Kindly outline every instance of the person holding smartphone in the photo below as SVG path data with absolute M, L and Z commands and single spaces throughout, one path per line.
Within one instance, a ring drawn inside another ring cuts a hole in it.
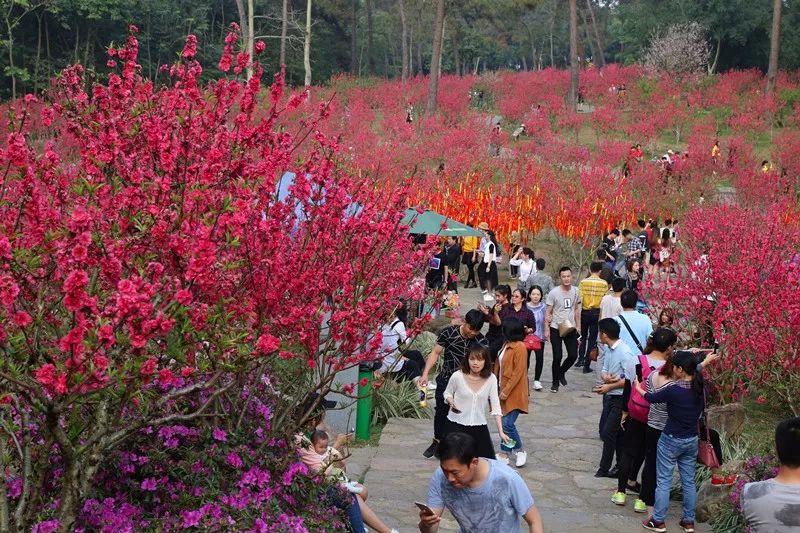
M 458 524 L 462 533 L 500 532 L 505 533 L 522 533 L 521 519 L 525 521 L 528 533 L 544 533 L 543 521 L 532 495 L 524 481 L 513 469 L 495 460 L 479 457 L 477 444 L 474 438 L 465 433 L 453 432 L 444 437 L 439 447 L 440 465 L 431 477 L 426 504 L 416 504 L 420 509 L 419 530 L 423 533 L 437 533 L 442 514 L 447 507 Z
M 492 372 L 489 350 L 481 345 L 473 345 L 467 358 L 462 359 L 460 369 L 451 376 L 444 393 L 444 400 L 449 406 L 447 432 L 461 432 L 471 435 L 477 443 L 479 456 L 494 459 L 495 453 L 488 427 L 485 411 L 488 405 L 491 415 L 495 418 L 501 441 L 507 442 L 508 438 L 503 431 L 502 422 L 502 415 L 496 376 Z

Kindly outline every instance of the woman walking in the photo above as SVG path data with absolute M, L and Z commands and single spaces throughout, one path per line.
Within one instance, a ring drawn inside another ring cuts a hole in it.
M 502 428 L 505 435 L 514 442 L 501 442 L 501 454 L 497 456 L 499 461 L 508 464 L 510 454 L 516 451 L 516 466 L 520 467 L 525 465 L 527 457 L 522 441 L 516 426 L 517 417 L 521 414 L 527 414 L 529 401 L 529 396 L 526 361 L 527 351 L 523 342 L 525 331 L 523 325 L 518 319 L 512 317 L 503 320 L 503 330 L 505 342 L 494 365 L 494 371 L 497 376 L 500 392 L 499 396 L 503 414 L 502 421 Z
M 543 300 L 544 297 L 542 288 L 535 284 L 529 291 L 526 304 L 529 310 L 533 313 L 536 326 L 534 333 L 541 341 L 540 348 L 534 350 L 535 360 L 535 369 L 533 386 L 534 390 L 541 391 L 543 387 L 540 381 L 543 368 L 544 356 L 544 347 L 545 343 L 544 336 L 544 319 L 546 306 Z M 530 365 L 530 354 L 528 360 L 528 369 Z
M 444 393 L 444 400 L 450 407 L 447 417 L 448 421 L 447 432 L 462 432 L 471 435 L 477 443 L 479 456 L 491 459 L 496 458 L 485 414 L 486 407 L 489 407 L 490 415 L 495 418 L 501 442 L 507 441 L 507 437 L 503 431 L 501 406 L 499 398 L 497 377 L 492 373 L 489 351 L 480 345 L 474 345 L 466 358 L 462 359 L 460 369 L 451 376 Z
M 481 247 L 480 251 L 481 259 L 477 266 L 480 286 L 481 286 L 482 294 L 487 295 L 492 289 L 498 285 L 497 259 L 498 253 L 498 247 L 495 235 L 490 229 L 486 221 L 479 224 L 478 229 L 483 232 L 484 236 L 481 240 Z

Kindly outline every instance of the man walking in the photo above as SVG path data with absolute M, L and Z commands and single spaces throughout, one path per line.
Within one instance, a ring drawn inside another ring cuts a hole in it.
M 648 338 L 652 332 L 652 324 L 649 318 L 635 309 L 638 301 L 638 295 L 635 290 L 627 289 L 621 293 L 620 300 L 623 310 L 616 318 L 621 327 L 620 338 L 631 350 L 635 355 L 642 354 Z
M 484 324 L 484 316 L 481 311 L 474 309 L 466 313 L 463 324 L 445 327 L 439 334 L 436 344 L 426 359 L 425 367 L 417 385 L 422 388 L 427 387 L 430 372 L 439 358 L 443 357 L 441 368 L 436 378 L 434 426 L 434 437 L 432 442 L 422 454 L 428 459 L 436 453 L 439 443 L 445 432 L 449 407 L 444 400 L 444 392 L 451 375 L 459 370 L 462 359 L 468 356 L 470 345 L 476 343 L 488 349 L 488 343 L 480 332 Z
M 447 435 L 442 441 L 440 447 L 440 467 L 434 473 L 430 481 L 427 500 L 427 509 L 420 509 L 419 530 L 423 533 L 434 533 L 438 531 L 442 513 L 446 507 L 454 517 L 462 533 L 482 533 L 487 532 L 522 533 L 521 520 L 525 521 L 528 533 L 544 533 L 543 522 L 529 489 L 517 472 L 495 460 L 478 457 L 476 441 L 465 433 L 455 432 Z
M 581 304 L 580 293 L 572 284 L 572 273 L 570 267 L 564 266 L 559 271 L 560 285 L 552 289 L 547 296 L 544 330 L 545 340 L 551 341 L 553 355 L 551 392 L 557 393 L 560 385 L 568 385 L 564 375 L 577 359 L 577 353 L 578 333 L 581 328 Z M 562 365 L 562 340 L 568 356 Z
M 576 367 L 583 366 L 583 373 L 592 373 L 589 353 L 597 346 L 597 326 L 599 319 L 602 298 L 608 293 L 608 283 L 599 277 L 603 264 L 597 261 L 590 264 L 590 276 L 582 280 L 579 284 L 581 306 L 580 334 L 582 338 L 579 349 L 579 355 Z
M 612 318 L 604 318 L 598 324 L 600 342 L 607 346 L 601 372 L 603 384 L 593 388 L 596 393 L 604 395 L 603 410 L 601 417 L 605 422 L 601 430 L 601 437 L 603 441 L 603 447 L 600 465 L 594 477 L 607 477 L 616 478 L 619 470 L 610 467 L 615 455 L 619 458 L 621 442 L 620 427 L 623 408 L 623 392 L 625 381 L 625 368 L 634 364 L 635 356 L 628 346 L 620 340 L 620 324 Z

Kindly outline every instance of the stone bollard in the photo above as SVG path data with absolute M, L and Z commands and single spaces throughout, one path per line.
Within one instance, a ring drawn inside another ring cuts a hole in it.
M 736 438 L 741 435 L 744 428 L 745 418 L 745 410 L 741 403 L 731 403 L 731 404 L 709 407 L 707 411 L 707 418 L 709 427 L 717 431 L 728 439 Z
M 734 485 L 712 485 L 710 479 L 704 482 L 700 487 L 697 497 L 696 510 L 696 520 L 699 522 L 707 522 L 719 514 L 730 500 L 730 496 Z

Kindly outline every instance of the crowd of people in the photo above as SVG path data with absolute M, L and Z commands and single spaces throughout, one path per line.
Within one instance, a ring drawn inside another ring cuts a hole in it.
M 486 223 L 479 224 L 483 238 L 447 238 L 438 253 L 438 272 L 427 277 L 429 289 L 458 290 L 460 267 L 467 272 L 463 288 L 480 285 L 483 298 L 460 319 L 440 330 L 434 347 L 427 355 L 407 348 L 407 308 L 399 303 L 382 332 L 385 353 L 380 371 L 394 379 L 414 380 L 425 391 L 435 370 L 433 439 L 422 455 L 440 459 L 429 486 L 427 504 L 420 504 L 420 531 L 436 531 L 445 507 L 452 513 L 463 531 L 521 531 L 520 524 L 526 522 L 531 532 L 543 531 L 542 518 L 524 481 L 510 465 L 522 468 L 528 463 L 528 451 L 518 428 L 531 403 L 530 376 L 533 391 L 542 391 L 545 344 L 552 343 L 551 393 L 567 385 L 567 374 L 572 367 L 595 376 L 594 392 L 603 398 L 598 408 L 598 432 L 602 446 L 595 476 L 616 479 L 617 485 L 609 501 L 624 507 L 629 494 L 634 494 L 633 512 L 646 513 L 643 528 L 664 533 L 673 473 L 677 466 L 683 495 L 680 528 L 687 533 L 694 532 L 696 499 L 695 472 L 701 442 L 710 438 L 699 429 L 706 407 L 704 369 L 720 356 L 714 349 L 675 349 L 679 341 L 671 308 L 661 309 L 654 324 L 645 312 L 640 292 L 645 277 L 667 280 L 674 274 L 670 259 L 677 241 L 676 221 L 638 220 L 636 231 L 613 229 L 604 236 L 587 275 L 576 284 L 571 267 L 560 267 L 556 281 L 546 271 L 546 261 L 522 243 L 519 235 L 511 235 L 509 266 L 512 284 L 498 284 L 498 269 L 504 250 Z M 777 481 L 745 489 L 745 510 L 754 531 L 790 531 L 798 524 L 786 519 L 786 510 L 800 504 L 800 421 L 793 420 L 779 426 L 775 441 L 783 467 Z M 317 471 L 328 471 L 332 462 L 341 461 L 329 446 L 328 436 L 318 430 L 307 435 L 305 461 Z M 363 522 L 377 531 L 391 532 L 366 505 L 366 487 L 350 482 L 339 470 L 335 471 L 344 487 L 352 493 Z M 490 417 L 497 430 L 498 441 L 493 441 L 489 428 Z

